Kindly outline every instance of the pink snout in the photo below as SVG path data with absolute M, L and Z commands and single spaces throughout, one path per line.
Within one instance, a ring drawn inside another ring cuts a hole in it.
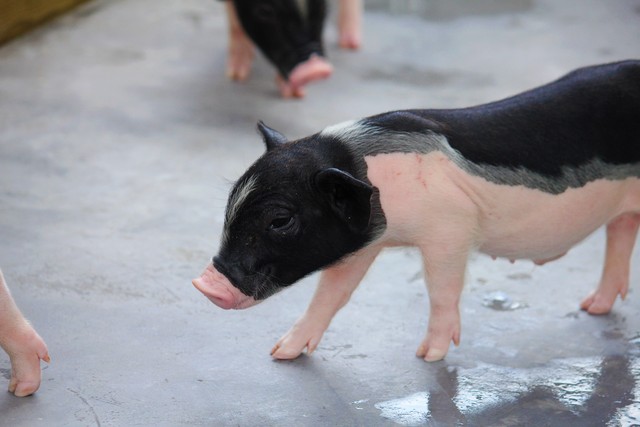
M 243 309 L 254 305 L 259 302 L 252 297 L 245 295 L 233 285 L 224 275 L 217 271 L 213 265 L 209 263 L 199 278 L 193 279 L 192 284 L 212 302 L 219 307 L 226 309 Z

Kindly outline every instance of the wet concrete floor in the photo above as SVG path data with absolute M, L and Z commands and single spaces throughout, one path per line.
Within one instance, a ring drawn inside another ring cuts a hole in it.
M 626 301 L 618 301 L 611 315 L 596 317 L 578 311 L 578 302 L 598 283 L 604 250 L 604 233 L 599 231 L 559 261 L 542 267 L 479 256 L 472 258 L 462 302 L 462 342 L 444 361 L 428 364 L 413 355 L 426 329 L 428 306 L 418 253 L 407 248 L 388 251 L 379 258 L 349 304 L 337 316 L 315 354 L 289 362 L 272 362 L 268 350 L 306 308 L 318 276 L 313 276 L 251 310 L 227 313 L 211 305 L 190 283 L 217 250 L 228 186 L 263 150 L 253 127 L 258 118 L 295 139 L 331 124 L 389 110 L 416 107 L 459 107 L 497 99 L 551 80 L 579 66 L 640 56 L 640 1 L 531 0 L 503 10 L 500 1 L 485 0 L 486 9 L 467 14 L 434 1 L 434 20 L 400 10 L 393 14 L 370 9 L 365 15 L 365 47 L 356 53 L 338 51 L 333 21 L 326 30 L 327 49 L 337 71 L 330 80 L 310 87 L 305 101 L 285 101 L 277 98 L 271 67 L 258 58 L 251 81 L 234 85 L 225 78 L 225 23 L 221 3 L 208 0 L 103 0 L 89 4 L 35 32 L 0 48 L 0 265 L 18 303 L 48 344 L 53 361 L 43 368 L 43 383 L 36 395 L 24 399 L 0 392 L 0 425 L 5 426 L 289 426 L 456 425 L 483 426 L 542 425 L 618 426 L 640 424 L 640 250 L 634 254 L 631 290 Z M 0 353 L 0 382 L 7 386 L 10 366 L 7 356 Z

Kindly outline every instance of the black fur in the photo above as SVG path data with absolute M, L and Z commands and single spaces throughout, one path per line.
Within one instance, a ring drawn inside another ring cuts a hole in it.
M 271 140 L 275 132 L 260 124 L 259 128 L 269 150 L 249 168 L 236 184 L 230 196 L 229 204 L 233 204 L 234 196 L 253 178 L 257 184 L 244 200 L 238 214 L 227 218 L 220 254 L 213 259 L 215 267 L 229 279 L 241 292 L 262 300 L 285 286 L 292 284 L 308 274 L 333 263 L 364 246 L 369 240 L 370 199 L 373 189 L 368 183 L 354 177 L 357 169 L 352 157 L 344 145 L 336 141 L 326 141 L 316 135 L 294 142 L 283 144 Z
M 597 158 L 608 165 L 640 164 L 640 61 L 631 60 L 578 69 L 551 83 L 503 100 L 469 108 L 441 110 L 414 110 L 387 113 L 369 118 L 364 123 L 393 131 L 416 132 L 432 131 L 444 135 L 451 146 L 472 163 L 514 169 L 522 167 L 532 172 L 554 178 L 559 177 L 565 167 L 579 167 Z M 410 115 L 425 119 L 420 121 Z
M 267 58 L 276 67 L 283 78 L 287 79 L 290 73 L 296 65 L 306 60 L 313 54 L 324 56 L 324 51 L 322 40 L 322 29 L 326 13 L 326 5 L 325 0 L 306 0 L 306 13 L 300 10 L 296 0 L 233 0 L 238 17 L 245 31 Z

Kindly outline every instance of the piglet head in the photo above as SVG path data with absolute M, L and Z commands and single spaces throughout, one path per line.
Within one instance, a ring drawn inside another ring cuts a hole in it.
M 372 231 L 370 224 L 372 187 L 365 179 L 358 179 L 353 158 L 339 142 L 318 134 L 289 143 L 282 134 L 259 122 L 258 128 L 268 149 L 234 185 L 229 196 L 222 239 L 219 252 L 199 278 L 192 283 L 213 302 L 223 308 L 246 308 L 263 300 L 307 275 L 333 263 L 363 247 L 371 239 Z

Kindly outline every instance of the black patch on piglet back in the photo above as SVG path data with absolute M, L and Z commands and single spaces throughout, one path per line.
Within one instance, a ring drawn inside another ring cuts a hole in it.
M 628 177 L 640 177 L 640 61 L 631 60 L 579 69 L 551 83 L 503 100 L 468 108 L 440 110 L 409 110 L 386 113 L 364 119 L 359 123 L 371 129 L 370 134 L 387 136 L 373 138 L 375 149 L 367 154 L 401 151 L 426 153 L 437 149 L 443 151 L 462 168 L 468 172 L 499 184 L 510 185 L 522 185 L 555 194 L 584 185 L 596 179 L 624 179 Z M 438 136 L 444 137 L 441 141 L 436 141 Z
M 362 125 L 367 126 L 373 126 L 382 128 L 386 131 L 409 133 L 417 133 L 434 132 L 441 133 L 442 129 L 440 125 L 437 121 L 432 120 L 427 116 L 422 115 L 410 110 L 400 110 L 386 113 L 361 120 Z
M 466 158 L 475 163 L 512 168 L 522 167 L 540 174 L 556 177 L 561 175 L 563 167 L 578 167 L 596 159 L 611 165 L 640 163 L 640 60 L 616 63 L 579 69 L 554 82 L 504 100 L 465 109 L 451 110 L 424 110 L 418 113 L 442 123 L 441 130 L 453 148 L 461 152 Z

